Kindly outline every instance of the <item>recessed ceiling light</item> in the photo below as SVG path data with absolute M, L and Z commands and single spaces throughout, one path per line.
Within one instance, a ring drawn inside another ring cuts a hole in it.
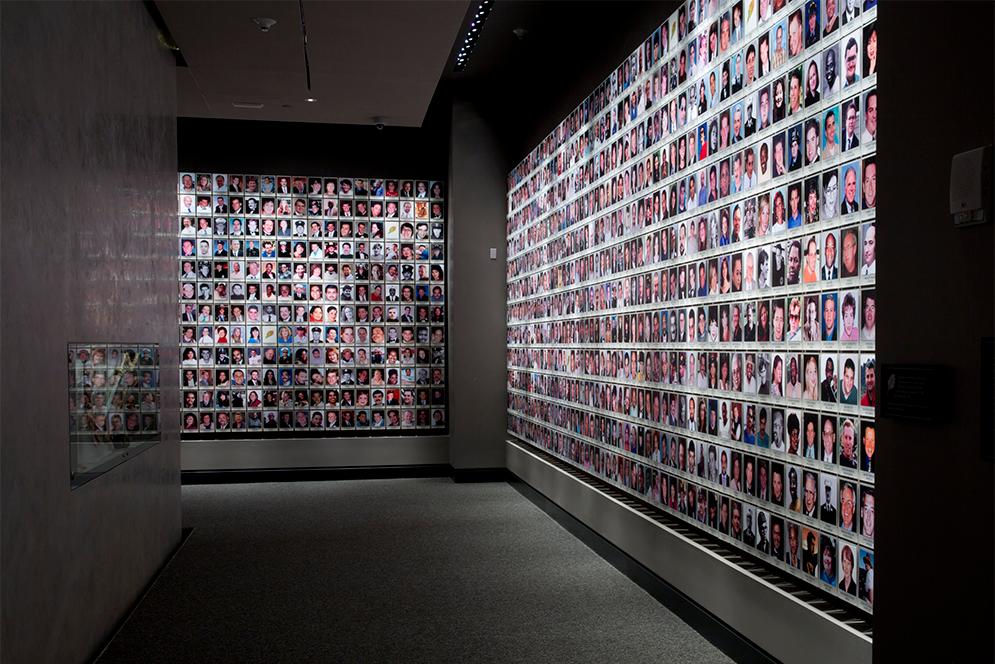
M 260 109 L 264 107 L 264 104 L 260 103 L 240 102 L 231 102 L 232 106 L 237 108 L 256 109 Z
M 311 103 L 315 102 L 318 100 L 314 98 L 306 98 L 305 101 Z
M 260 28 L 262 32 L 268 32 L 272 26 L 278 22 L 272 18 L 264 17 L 260 17 L 258 18 L 254 18 L 253 20 Z

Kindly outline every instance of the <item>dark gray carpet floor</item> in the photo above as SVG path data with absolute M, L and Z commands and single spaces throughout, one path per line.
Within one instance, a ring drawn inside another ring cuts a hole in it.
M 725 655 L 505 483 L 455 484 L 447 479 L 398 479 L 183 487 L 184 525 L 196 528 L 128 622 L 99 659 L 99 664 L 135 663 L 362 662 L 648 662 L 730 662 Z

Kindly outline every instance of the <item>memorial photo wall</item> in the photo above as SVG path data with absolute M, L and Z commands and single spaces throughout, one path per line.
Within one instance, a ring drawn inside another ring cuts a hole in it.
M 68 365 L 70 454 L 70 486 L 74 488 L 94 478 L 142 450 L 159 442 L 161 432 L 159 347 L 157 343 L 81 343 L 67 344 Z
M 874 600 L 875 430 L 877 32 L 875 3 L 831 0 L 737 2 L 687 1 L 509 174 L 507 202 L 508 429 L 511 434 L 658 506 L 806 583 L 872 613 Z
M 446 360 L 447 356 L 446 208 L 445 183 L 432 180 L 182 172 L 178 174 L 179 327 L 182 439 L 189 440 L 253 437 L 320 437 L 416 433 L 447 430 Z

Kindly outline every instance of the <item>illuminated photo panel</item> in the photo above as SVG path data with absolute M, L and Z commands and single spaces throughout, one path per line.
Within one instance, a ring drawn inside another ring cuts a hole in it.
M 877 42 L 875 3 L 826 0 L 746 3 L 686 2 L 536 147 L 507 178 L 508 432 L 677 515 L 722 540 L 866 611 L 873 611 L 875 419 Z
M 183 172 L 178 174 L 179 321 L 178 336 L 182 398 L 181 427 L 183 440 L 415 434 L 447 430 L 447 352 L 446 207 L 445 182 L 433 180 Z

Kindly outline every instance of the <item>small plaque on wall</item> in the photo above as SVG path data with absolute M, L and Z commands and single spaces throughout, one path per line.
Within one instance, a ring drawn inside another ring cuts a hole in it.
M 933 422 L 939 422 L 943 411 L 941 386 L 944 373 L 941 367 L 898 365 L 884 365 L 883 370 L 881 416 L 892 419 L 906 419 Z

